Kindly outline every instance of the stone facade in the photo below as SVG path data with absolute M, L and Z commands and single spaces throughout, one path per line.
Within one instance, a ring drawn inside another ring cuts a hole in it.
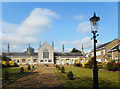
M 28 49 L 27 47 L 27 52 L 10 52 L 8 48 L 8 52 L 6 53 L 2 53 L 3 56 L 7 56 L 9 58 L 13 61 L 14 61 L 19 65 L 42 65 L 46 64 L 51 65 L 55 64 L 62 65 L 70 65 L 74 64 L 75 60 L 77 60 L 81 58 L 85 59 L 83 58 L 85 58 L 84 54 L 80 53 L 74 53 L 68 52 L 64 52 L 64 49 L 62 50 L 63 52 L 54 52 L 54 46 L 53 42 L 51 47 L 46 41 L 42 46 L 40 45 L 39 44 L 38 52 L 34 52 L 34 49 L 29 45 Z

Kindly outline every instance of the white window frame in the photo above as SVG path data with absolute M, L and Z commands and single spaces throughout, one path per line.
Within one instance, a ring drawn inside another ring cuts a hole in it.
M 105 56 L 105 50 L 104 48 L 103 53 Z
M 101 55 L 101 51 L 97 51 L 96 53 L 96 57 L 97 56 Z

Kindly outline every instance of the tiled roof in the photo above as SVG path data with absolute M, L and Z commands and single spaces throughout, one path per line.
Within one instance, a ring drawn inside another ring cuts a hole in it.
M 38 53 L 34 53 L 32 54 L 24 52 L 10 52 L 12 53 L 7 54 L 9 53 L 2 53 L 2 55 L 9 56 L 22 56 L 20 57 L 25 56 L 29 57 L 32 56 L 38 56 Z M 58 52 L 54 52 L 54 56 L 85 56 L 81 53 L 73 53 L 69 52 L 65 53 Z
M 32 53 L 32 54 L 25 52 L 13 52 L 9 53 L 2 53 L 2 55 L 9 56 L 28 56 L 26 57 L 31 56 L 38 56 L 38 53 Z
M 118 46 L 120 46 L 120 43 L 114 46 L 114 47 L 109 50 L 108 51 L 108 52 L 117 51 Z
M 99 50 L 105 48 L 105 46 L 112 42 L 112 41 L 105 43 L 97 46 L 96 49 L 97 50 Z M 91 50 L 94 51 L 94 49 Z
M 104 47 L 108 44 L 112 42 L 110 40 L 110 42 L 102 44 L 103 45 L 98 45 L 96 49 L 99 49 Z
M 81 53 L 74 53 L 68 52 L 64 53 L 58 52 L 54 52 L 54 55 L 57 56 L 85 56 Z

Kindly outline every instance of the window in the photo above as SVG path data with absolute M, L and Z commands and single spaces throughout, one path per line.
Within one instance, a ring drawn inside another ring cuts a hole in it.
M 56 63 L 59 63 L 59 60 L 56 60 Z
M 105 62 L 109 62 L 108 61 L 105 57 Z
M 45 50 L 44 50 L 43 54 L 43 58 L 49 58 L 49 53 L 47 49 Z
M 72 60 L 72 64 L 74 64 L 74 62 L 76 61 Z
M 96 54 L 97 56 L 101 55 L 101 51 L 97 51 Z
M 69 59 L 68 60 L 67 58 L 66 63 L 69 63 Z
M 62 59 L 61 64 L 64 65 L 64 61 Z
M 43 60 L 40 60 L 40 62 L 43 62 Z
M 16 62 L 16 60 L 13 61 Z
M 97 59 L 98 62 L 102 62 L 101 61 L 100 57 L 99 59 Z
M 116 55 L 115 59 L 115 63 L 118 63 L 118 57 Z
M 35 59 L 32 61 L 36 63 L 37 61 L 37 59 Z
M 52 62 L 52 60 L 48 60 L 48 62 Z
M 104 48 L 103 53 L 105 56 L 105 50 Z
M 22 63 L 25 63 L 25 59 L 22 59 Z
M 31 64 L 31 60 L 29 58 L 28 63 L 29 64 Z

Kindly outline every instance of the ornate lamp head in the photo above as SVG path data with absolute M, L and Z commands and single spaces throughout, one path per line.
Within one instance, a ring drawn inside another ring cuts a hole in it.
M 98 22 L 100 19 L 100 18 L 96 16 L 95 12 L 94 11 L 94 16 L 89 19 L 91 23 L 91 28 L 92 32 L 95 31 L 97 31 L 98 23 Z

